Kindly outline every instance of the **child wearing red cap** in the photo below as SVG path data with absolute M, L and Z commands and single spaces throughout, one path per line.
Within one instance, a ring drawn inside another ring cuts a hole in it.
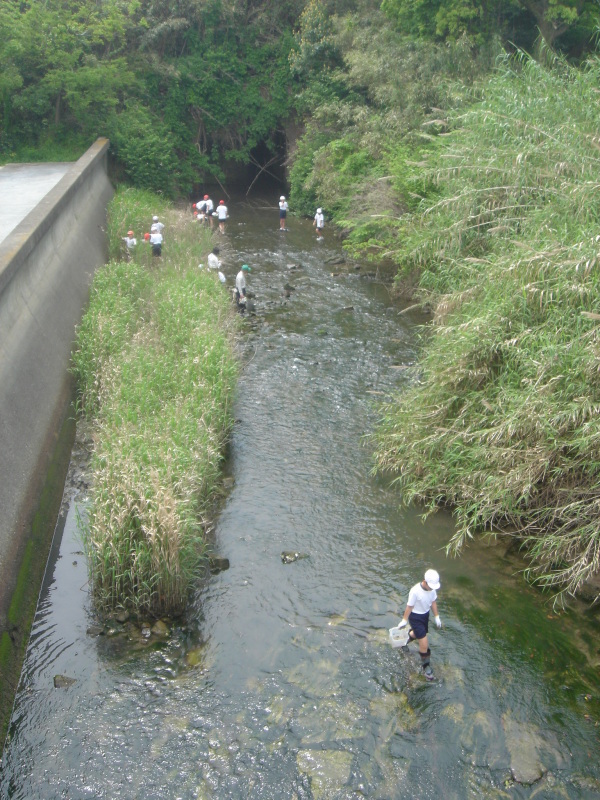
M 224 200 L 220 200 L 216 210 L 220 232 L 224 235 L 225 229 L 225 221 L 228 217 L 228 211 L 227 207 L 224 202 Z

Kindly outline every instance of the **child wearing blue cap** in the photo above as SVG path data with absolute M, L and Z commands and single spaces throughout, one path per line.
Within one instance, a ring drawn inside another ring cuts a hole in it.
M 236 277 L 235 288 L 235 294 L 236 304 L 238 308 L 242 313 L 245 309 L 246 297 L 246 273 L 251 272 L 251 268 L 248 265 L 244 264 L 241 268 Z

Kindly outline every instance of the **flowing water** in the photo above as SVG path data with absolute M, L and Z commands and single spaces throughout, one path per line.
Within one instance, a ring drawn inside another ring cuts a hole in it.
M 289 232 L 279 233 L 276 210 L 234 202 L 222 250 L 229 287 L 241 263 L 251 264 L 257 316 L 247 320 L 229 471 L 234 480 L 215 523 L 216 550 L 230 559 L 230 569 L 207 578 L 198 589 L 186 624 L 172 625 L 167 635 L 145 637 L 128 623 L 96 636 L 76 522 L 78 510 L 85 511 L 85 491 L 66 495 L 32 633 L 3 760 L 0 795 L 4 799 L 155 798 L 328 798 L 600 798 L 598 630 L 595 615 L 579 609 L 558 617 L 517 572 L 522 565 L 501 546 L 474 543 L 459 560 L 446 559 L 443 548 L 452 533 L 452 518 L 442 513 L 423 523 L 417 510 L 400 510 L 398 492 L 370 473 L 371 453 L 365 435 L 374 427 L 378 399 L 405 385 L 417 356 L 417 320 L 394 305 L 385 286 L 361 268 L 327 265 L 341 250 L 333 236 L 317 243 L 310 221 L 289 219 Z M 431 565 L 443 576 L 438 601 L 444 628 L 430 634 L 435 682 L 424 681 L 416 651 L 406 654 L 389 646 L 386 633 L 403 611 L 409 589 Z M 290 564 L 281 560 L 284 550 L 306 555 Z M 76 681 L 65 688 L 54 688 L 56 674 Z

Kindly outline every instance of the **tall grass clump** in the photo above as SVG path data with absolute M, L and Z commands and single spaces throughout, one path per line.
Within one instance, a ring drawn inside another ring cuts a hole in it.
M 173 210 L 164 209 L 161 218 L 166 224 L 163 257 L 145 265 L 150 247 L 141 243 L 131 262 L 110 262 L 94 279 L 89 308 L 80 327 L 74 358 L 82 409 L 93 420 L 94 438 L 93 475 L 89 519 L 85 532 L 93 594 L 99 610 L 106 612 L 122 606 L 142 615 L 179 614 L 185 607 L 189 592 L 206 553 L 205 535 L 232 417 L 232 399 L 236 378 L 236 363 L 233 351 L 234 317 L 227 293 L 214 275 L 196 268 L 211 242 L 198 240 L 198 226 Z M 156 213 L 155 197 L 128 190 L 117 194 L 111 208 L 109 230 L 110 244 L 116 243 L 125 218 L 130 221 L 137 213 L 141 222 Z
M 378 469 L 393 472 L 406 502 L 420 501 L 429 513 L 444 504 L 454 508 L 457 527 L 448 549 L 456 554 L 478 530 L 512 535 L 528 550 L 530 576 L 553 591 L 557 602 L 576 592 L 600 566 L 600 285 L 598 221 L 600 217 L 600 107 L 597 102 L 600 62 L 596 59 L 577 70 L 558 60 L 545 65 L 523 58 L 502 63 L 480 102 L 453 123 L 458 126 L 431 163 L 426 177 L 437 184 L 438 195 L 399 225 L 399 253 L 406 270 L 420 270 L 420 293 L 434 303 L 436 316 L 410 390 L 384 405 L 376 439 Z

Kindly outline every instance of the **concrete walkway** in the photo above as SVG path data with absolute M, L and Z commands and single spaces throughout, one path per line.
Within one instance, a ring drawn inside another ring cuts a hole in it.
M 39 164 L 10 164 L 0 167 L 0 243 L 4 240 L 29 213 L 36 207 L 39 202 L 60 180 L 74 164 L 68 163 L 41 163 Z

